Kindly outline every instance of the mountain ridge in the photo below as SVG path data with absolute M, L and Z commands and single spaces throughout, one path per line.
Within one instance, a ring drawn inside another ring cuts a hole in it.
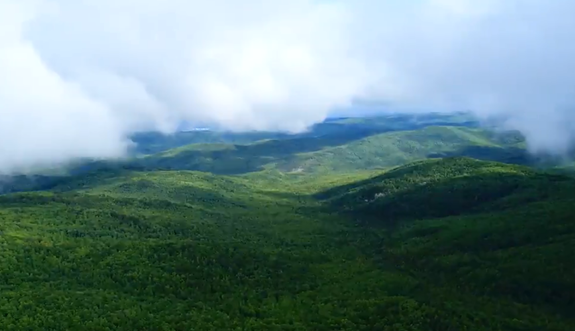
M 416 129 L 398 120 L 391 124 L 411 129 L 365 135 L 364 130 L 325 142 L 326 135 L 255 141 L 245 145 L 221 142 L 176 146 L 159 152 L 170 166 L 107 162 L 84 164 L 66 176 L 16 177 L 12 190 L 27 191 L 0 195 L 0 292 L 1 329 L 11 330 L 143 330 L 375 330 L 420 331 L 468 330 L 489 331 L 512 330 L 574 330 L 575 320 L 571 313 L 575 308 L 575 267 L 570 252 L 575 242 L 575 223 L 571 214 L 575 203 L 575 178 L 513 163 L 529 163 L 521 137 L 512 132 L 494 134 L 486 129 L 429 125 Z M 242 156 L 261 168 L 230 162 Z M 213 169 L 235 170 L 224 175 Z M 190 150 L 197 154 L 177 156 Z M 426 121 L 444 120 L 431 116 Z M 320 130 L 335 130 L 332 125 Z

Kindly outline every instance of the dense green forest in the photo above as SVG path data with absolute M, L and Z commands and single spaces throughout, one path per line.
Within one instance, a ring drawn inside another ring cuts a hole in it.
M 297 137 L 272 133 L 240 133 L 192 132 L 177 136 L 141 135 L 138 154 L 148 154 L 122 162 L 88 162 L 69 168 L 69 175 L 16 176 L 2 179 L 5 194 L 0 196 L 0 330 L 286 330 L 501 331 L 575 330 L 575 260 L 571 257 L 575 243 L 575 179 L 569 176 L 568 165 L 561 171 L 542 171 L 526 166 L 538 161 L 526 152 L 524 139 L 515 132 L 492 133 L 461 115 L 449 117 L 438 114 L 370 119 L 339 119 L 326 122 Z

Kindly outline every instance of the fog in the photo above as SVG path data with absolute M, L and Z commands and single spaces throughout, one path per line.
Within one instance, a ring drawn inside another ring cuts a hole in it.
M 278 130 L 298 132 L 324 119 L 335 109 L 345 109 L 357 98 L 387 105 L 384 110 L 420 109 L 469 110 L 483 118 L 495 116 L 506 118 L 505 127 L 520 130 L 526 137 L 531 150 L 561 154 L 567 150 L 574 138 L 575 45 L 572 41 L 575 30 L 575 2 L 564 0 L 421 0 L 416 1 L 384 0 L 203 1 L 189 0 L 0 0 L 0 173 L 62 163 L 78 157 L 113 158 L 124 154 L 129 143 L 128 134 L 146 130 L 174 131 L 182 121 L 208 123 L 230 130 Z

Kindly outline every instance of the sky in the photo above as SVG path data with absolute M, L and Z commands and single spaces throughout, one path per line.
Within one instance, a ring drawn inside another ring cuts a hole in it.
M 520 130 L 526 136 L 530 150 L 563 154 L 575 138 L 575 45 L 572 41 L 575 34 L 575 2 L 571 0 L 251 0 L 236 1 L 228 0 L 0 0 L 0 174 L 41 166 L 60 164 L 79 157 L 113 158 L 125 155 L 131 133 L 150 130 L 173 132 L 182 121 L 209 123 L 231 130 L 279 130 L 296 133 L 326 118 L 335 109 L 352 109 L 353 99 L 386 104 L 393 111 L 408 109 L 469 110 L 480 117 L 505 117 L 505 128 Z

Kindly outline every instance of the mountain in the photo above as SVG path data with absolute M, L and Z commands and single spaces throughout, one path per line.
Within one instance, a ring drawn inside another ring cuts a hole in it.
M 167 150 L 163 152 L 146 156 L 130 162 L 131 166 L 152 170 L 164 169 L 169 170 L 193 170 L 204 171 L 220 174 L 238 174 L 259 171 L 266 169 L 275 169 L 285 172 L 311 173 L 346 172 L 358 170 L 382 169 L 421 159 L 459 155 L 468 156 L 477 158 L 526 164 L 532 161 L 523 146 L 523 138 L 512 132 L 494 134 L 484 129 L 453 126 L 430 126 L 417 130 L 394 131 L 359 137 L 349 134 L 332 134 L 315 137 L 305 137 L 285 139 L 269 139 L 246 144 L 212 143 L 191 144 Z
M 156 132 L 140 133 L 130 137 L 134 143 L 129 158 L 118 160 L 77 160 L 59 169 L 48 169 L 40 173 L 0 177 L 0 194 L 26 190 L 47 189 L 66 179 L 68 175 L 80 175 L 97 171 L 117 172 L 127 170 L 189 170 L 204 171 L 219 174 L 240 174 L 260 171 L 265 169 L 302 174 L 334 172 L 352 172 L 394 166 L 407 161 L 428 157 L 435 153 L 470 153 L 480 158 L 494 159 L 515 162 L 531 162 L 521 144 L 502 141 L 500 136 L 511 136 L 520 142 L 524 138 L 513 132 L 496 135 L 487 130 L 472 129 L 479 124 L 466 114 L 434 114 L 401 114 L 364 118 L 347 118 L 331 119 L 315 125 L 306 132 L 293 135 L 276 132 L 245 132 L 239 133 L 220 131 L 189 131 L 166 135 Z M 427 140 L 438 139 L 437 131 L 445 130 L 450 140 L 441 148 L 433 149 L 434 145 L 425 146 Z M 458 128 L 472 132 L 470 137 L 457 137 Z M 487 135 L 475 141 L 467 141 L 480 131 Z M 410 151 L 410 145 L 422 145 L 417 152 Z M 490 146 L 482 146 L 482 141 L 494 140 Z M 446 125 L 433 129 L 432 125 Z
M 575 204 L 575 178 L 514 163 L 531 164 L 534 160 L 525 153 L 523 138 L 514 132 L 494 133 L 484 128 L 458 125 L 437 125 L 434 114 L 418 129 L 404 118 L 395 122 L 396 129 L 383 132 L 345 127 L 357 119 L 338 119 L 320 129 L 325 133 L 278 137 L 240 143 L 226 142 L 163 142 L 150 148 L 159 151 L 124 162 L 85 163 L 66 176 L 19 177 L 10 191 L 27 191 L 0 195 L 0 293 L 0 330 L 427 330 L 575 330 L 575 264 L 570 254 L 575 243 L 575 221 L 571 215 Z
M 531 202 L 549 199 L 558 199 L 573 192 L 573 180 L 569 177 L 558 175 L 540 173 L 530 168 L 493 162 L 479 161 L 464 157 L 437 159 L 420 161 L 395 168 L 383 174 L 364 181 L 333 188 L 318 195 L 343 211 L 348 211 L 361 215 L 364 220 L 371 219 L 377 223 L 396 222 L 406 218 L 431 218 L 503 210 L 510 207 L 521 206 Z
M 315 124 L 306 131 L 298 134 L 290 134 L 278 132 L 262 132 L 258 131 L 246 132 L 235 132 L 216 130 L 205 131 L 201 130 L 182 131 L 168 135 L 155 132 L 144 132 L 133 135 L 131 139 L 135 144 L 132 153 L 139 155 L 148 155 L 191 144 L 208 143 L 225 144 L 249 144 L 257 141 L 274 139 L 279 140 L 294 138 L 316 138 L 322 136 L 330 136 L 330 138 L 346 141 L 385 132 L 418 129 L 428 126 L 437 125 L 463 126 L 472 127 L 477 126 L 478 122 L 469 114 L 464 113 L 452 114 L 432 113 L 428 114 L 400 114 L 370 117 L 352 117 L 330 118 L 321 123 Z

